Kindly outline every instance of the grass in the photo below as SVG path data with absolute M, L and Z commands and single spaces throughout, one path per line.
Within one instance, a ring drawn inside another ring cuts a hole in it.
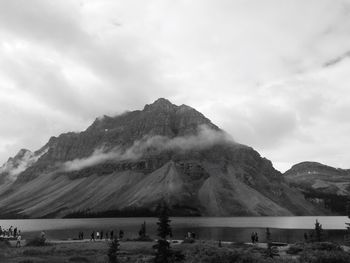
M 194 243 L 174 244 L 170 245 L 175 253 L 184 255 L 185 259 L 177 262 L 188 263 L 214 263 L 218 262 L 223 263 L 295 263 L 331 263 L 335 262 L 340 263 L 350 262 L 350 255 L 343 251 L 339 245 L 327 242 L 308 244 L 301 243 L 292 245 L 288 248 L 283 248 L 284 254 L 282 252 L 280 257 L 268 258 L 265 256 L 266 252 L 265 248 L 240 243 L 232 244 L 222 244 L 222 248 L 218 246 L 218 242 L 210 241 L 197 241 Z M 107 252 L 109 242 L 90 242 L 80 243 L 51 244 L 53 246 L 28 246 L 19 248 L 9 247 L 0 248 L 0 262 L 23 263 L 35 262 L 33 263 L 44 262 L 57 263 L 61 262 L 92 263 L 104 263 L 108 262 Z M 128 262 L 133 263 L 152 262 L 154 257 L 154 251 L 152 247 L 156 242 L 128 241 L 120 242 L 120 252 L 118 256 L 119 262 Z M 287 249 L 290 253 L 285 253 Z
M 7 248 L 11 246 L 9 241 L 7 240 L 0 240 L 0 249 L 2 249 Z
M 74 256 L 69 258 L 69 262 L 80 262 L 78 263 L 90 262 L 88 258 L 80 256 Z
M 342 251 L 322 251 L 316 250 L 314 251 L 304 251 L 301 255 L 300 260 L 301 262 L 310 263 L 349 263 L 350 261 L 350 255 Z
M 35 246 L 37 247 L 47 246 L 51 245 L 47 242 L 46 243 L 46 239 L 44 238 L 39 237 L 35 237 L 35 238 L 28 240 L 27 244 L 25 245 L 28 246 Z

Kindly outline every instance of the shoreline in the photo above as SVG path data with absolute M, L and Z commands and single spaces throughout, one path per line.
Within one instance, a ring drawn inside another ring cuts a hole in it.
M 187 233 L 188 232 L 192 232 L 196 233 L 197 238 L 201 240 L 220 240 L 224 242 L 232 242 L 249 243 L 251 239 L 251 232 L 257 232 L 261 242 L 266 242 L 266 228 L 249 228 L 243 227 L 239 228 L 225 227 L 205 227 L 197 228 L 193 227 L 189 229 L 179 231 L 174 226 L 173 231 L 173 240 L 183 240 Z M 305 232 L 310 237 L 314 229 L 291 229 L 269 228 L 274 241 L 282 243 L 293 243 L 303 241 Z M 67 241 L 69 240 L 74 241 L 78 240 L 78 231 L 72 231 L 65 229 L 54 230 L 46 231 L 46 236 L 48 240 L 59 241 Z M 332 230 L 324 230 L 324 234 L 327 239 L 333 242 L 341 243 L 344 241 L 344 237 L 346 233 L 346 229 L 339 230 L 330 229 Z M 128 239 L 133 240 L 138 237 L 137 229 L 132 231 L 128 230 L 125 233 L 124 240 Z M 39 235 L 40 231 L 29 231 L 22 234 L 25 239 L 29 239 Z M 81 229 L 84 232 L 85 240 L 90 240 L 90 234 L 93 229 Z M 156 232 L 148 229 L 147 233 L 151 239 L 156 239 Z

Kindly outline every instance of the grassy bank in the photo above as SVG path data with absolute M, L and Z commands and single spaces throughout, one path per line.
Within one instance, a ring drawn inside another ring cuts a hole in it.
M 306 244 L 300 243 L 274 249 L 275 255 L 273 258 L 267 257 L 267 246 L 264 242 L 255 245 L 240 243 L 222 243 L 220 247 L 218 242 L 210 241 L 197 241 L 193 243 L 171 244 L 172 249 L 184 255 L 185 259 L 180 262 L 189 263 L 201 262 L 206 263 L 226 263 L 237 262 L 246 263 L 271 262 L 296 263 L 307 262 L 312 263 L 331 262 L 341 263 L 350 262 L 350 255 L 341 247 L 333 243 L 314 243 Z M 99 263 L 108 262 L 107 254 L 108 246 L 108 242 L 90 242 L 58 242 L 39 247 L 32 246 L 28 246 L 17 248 L 10 246 L 3 242 L 0 245 L 0 262 L 18 263 L 55 262 L 84 262 Z M 122 262 L 138 263 L 145 262 L 152 262 L 154 255 L 153 246 L 155 242 L 122 241 L 120 244 L 120 250 L 118 258 Z

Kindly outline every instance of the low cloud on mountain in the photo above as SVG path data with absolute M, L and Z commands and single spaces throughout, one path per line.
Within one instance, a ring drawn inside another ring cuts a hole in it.
M 201 126 L 199 131 L 196 135 L 182 136 L 171 138 L 163 136 L 146 136 L 139 140 L 135 141 L 131 147 L 124 149 L 117 147 L 112 150 L 107 150 L 103 147 L 96 149 L 92 155 L 86 158 L 69 161 L 64 163 L 61 169 L 66 172 L 80 170 L 84 168 L 93 166 L 103 162 L 112 160 L 116 161 L 131 160 L 136 160 L 142 157 L 145 153 L 154 152 L 160 152 L 166 150 L 184 151 L 200 149 L 204 149 L 214 145 L 222 143 L 233 142 L 233 139 L 227 134 L 221 131 L 217 131 L 209 128 L 206 126 Z

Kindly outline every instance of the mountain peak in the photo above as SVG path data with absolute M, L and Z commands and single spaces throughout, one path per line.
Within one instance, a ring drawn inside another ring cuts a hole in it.
M 150 104 L 145 105 L 144 110 L 160 109 L 167 110 L 172 109 L 177 106 L 173 104 L 168 100 L 164 98 L 160 98 Z
M 32 152 L 30 150 L 22 148 L 23 149 L 19 149 L 21 150 L 16 154 L 15 158 L 21 158 L 25 155 L 28 154 L 32 154 Z

